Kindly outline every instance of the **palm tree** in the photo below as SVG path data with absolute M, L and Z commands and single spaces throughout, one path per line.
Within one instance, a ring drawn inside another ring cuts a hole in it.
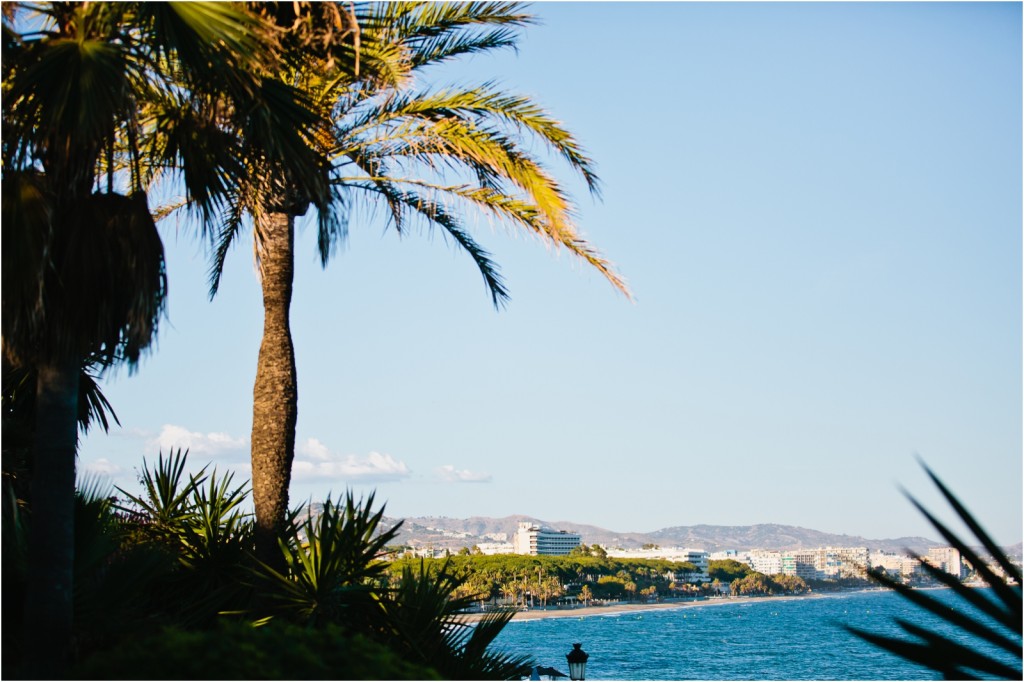
M 2 363 L 3 472 L 4 485 L 10 485 L 18 500 L 31 502 L 30 488 L 31 480 L 30 470 L 35 421 L 35 402 L 37 378 L 34 368 L 13 365 L 5 354 L 1 359 Z M 108 433 L 111 421 L 120 425 L 117 415 L 98 384 L 98 369 L 96 364 L 87 359 L 79 372 L 78 427 L 82 433 L 87 433 L 91 426 L 97 426 Z
M 32 368 L 36 373 L 30 564 L 26 609 L 27 662 L 32 675 L 59 675 L 68 653 L 72 620 L 73 511 L 80 370 L 87 358 L 105 366 L 119 361 L 134 366 L 154 335 L 164 307 L 166 288 L 162 246 L 143 188 L 143 158 L 157 157 L 164 166 L 188 167 L 182 178 L 197 208 L 210 217 L 228 171 L 203 154 L 186 155 L 182 142 L 195 139 L 201 131 L 167 105 L 181 102 L 187 93 L 229 92 L 238 97 L 255 91 L 245 60 L 263 59 L 274 53 L 272 35 L 257 18 L 228 5 L 213 3 L 12 3 L 4 6 L 3 217 L 3 351 L 13 364 Z
M 318 213 L 321 240 L 329 240 L 342 229 L 332 209 L 339 197 L 331 185 L 329 155 L 324 141 L 331 138 L 331 91 L 350 85 L 361 71 L 374 79 L 393 67 L 386 55 L 380 55 L 371 36 L 361 37 L 355 11 L 338 3 L 253 3 L 253 8 L 277 29 L 283 49 L 268 84 L 295 83 L 300 88 L 288 91 L 299 123 L 271 119 L 257 111 L 232 128 L 232 134 L 239 140 L 246 163 L 246 181 L 235 187 L 220 233 L 211 278 L 211 296 L 216 293 L 225 257 L 247 214 L 252 217 L 254 248 L 263 292 L 265 319 L 253 397 L 252 462 L 253 498 L 256 516 L 256 552 L 261 561 L 283 571 L 277 540 L 287 532 L 283 525 L 288 512 L 287 491 L 294 451 L 294 438 L 297 415 L 297 381 L 289 317 L 294 267 L 294 221 L 313 205 Z
M 588 585 L 584 585 L 581 590 L 579 596 L 580 599 L 583 600 L 585 608 L 589 604 L 590 600 L 594 597 L 592 591 Z
M 582 238 L 571 221 L 573 206 L 565 191 L 528 150 L 528 140 L 554 151 L 597 192 L 598 182 L 592 163 L 570 133 L 532 101 L 486 85 L 435 90 L 413 90 L 413 77 L 422 69 L 464 55 L 515 46 L 515 29 L 532 21 L 519 3 L 392 3 L 359 6 L 349 14 L 334 9 L 334 26 L 346 27 L 320 39 L 310 38 L 308 27 L 323 19 L 314 12 L 331 11 L 332 4 L 301 6 L 298 15 L 279 9 L 275 17 L 279 25 L 304 27 L 295 43 L 305 61 L 285 60 L 289 82 L 295 82 L 330 115 L 330 130 L 318 129 L 308 136 L 329 165 L 331 188 L 301 186 L 270 165 L 253 174 L 257 186 L 243 188 L 223 229 L 212 269 L 211 294 L 217 291 L 225 256 L 241 228 L 243 214 L 251 214 L 264 303 L 264 328 L 255 381 L 251 445 L 254 500 L 257 520 L 257 551 L 262 560 L 271 562 L 287 507 L 297 419 L 297 381 L 289 315 L 294 267 L 294 223 L 312 204 L 318 213 L 318 251 L 323 266 L 346 233 L 348 212 L 354 205 L 383 203 L 389 209 L 390 225 L 400 234 L 414 221 L 442 230 L 475 261 L 495 306 L 505 305 L 509 295 L 496 264 L 464 228 L 458 213 L 465 209 L 481 211 L 565 249 L 600 271 L 619 291 L 628 291 L 609 263 Z M 365 57 L 360 69 L 345 61 Z M 339 43 L 349 47 L 341 56 L 333 50 Z

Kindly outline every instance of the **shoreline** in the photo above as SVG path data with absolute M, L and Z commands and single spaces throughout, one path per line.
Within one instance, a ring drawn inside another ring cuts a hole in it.
M 628 603 L 570 608 L 549 608 L 540 607 L 516 612 L 513 621 L 523 621 L 556 618 L 580 618 L 627 613 L 638 613 L 671 609 L 682 609 L 698 607 L 748 603 L 766 600 L 794 600 L 822 598 L 826 595 L 815 593 L 796 595 L 729 597 L 718 597 L 701 600 L 689 600 L 667 601 L 652 603 Z M 484 614 L 480 613 L 469 613 L 466 622 L 478 622 Z
M 622 603 L 607 605 L 568 608 L 540 607 L 517 611 L 511 621 L 523 621 L 559 618 L 581 618 L 629 613 L 637 613 L 675 609 L 742 604 L 765 601 L 789 601 L 815 599 L 824 599 L 866 592 L 886 592 L 885 588 L 857 588 L 841 590 L 790 595 L 777 595 L 730 597 L 715 597 L 699 600 L 677 600 L 652 603 Z M 484 614 L 480 612 L 466 613 L 464 622 L 474 623 L 480 620 Z M 922 590 L 949 589 L 942 586 L 927 586 L 915 588 Z

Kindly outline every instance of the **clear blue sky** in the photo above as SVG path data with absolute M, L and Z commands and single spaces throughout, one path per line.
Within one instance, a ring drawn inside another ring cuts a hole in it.
M 508 311 L 495 312 L 472 262 L 435 235 L 398 237 L 373 220 L 354 221 L 347 246 L 324 272 L 316 262 L 313 228 L 300 233 L 293 314 L 300 394 L 294 502 L 346 489 L 377 490 L 390 515 L 499 516 L 519 514 L 641 532 L 675 525 L 780 523 L 878 538 L 921 534 L 937 537 L 897 491 L 900 483 L 946 516 L 913 456 L 921 454 L 1004 544 L 1021 541 L 1022 493 L 1022 113 L 1021 4 L 810 4 L 542 3 L 532 7 L 543 24 L 526 29 L 518 52 L 478 58 L 437 71 L 440 82 L 500 81 L 507 89 L 532 95 L 572 129 L 596 159 L 604 185 L 603 201 L 592 200 L 563 167 L 555 167 L 577 195 L 583 231 L 627 276 L 637 300 L 631 303 L 569 257 L 481 220 L 476 235 L 501 263 L 513 296 Z M 175 444 L 192 447 L 192 460 L 246 473 L 252 389 L 263 317 L 248 239 L 232 255 L 218 299 L 207 301 L 205 255 L 191 231 L 165 223 L 171 305 L 156 348 L 132 377 L 122 370 L 105 385 L 124 427 L 83 439 L 81 465 L 130 488 L 143 458 Z

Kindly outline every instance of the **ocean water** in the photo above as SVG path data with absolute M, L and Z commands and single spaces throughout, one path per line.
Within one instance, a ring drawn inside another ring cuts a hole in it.
M 512 621 L 493 645 L 508 652 L 532 654 L 538 665 L 549 666 L 568 673 L 565 656 L 577 641 L 590 656 L 586 671 L 587 679 L 652 680 L 829 680 L 942 679 L 937 673 L 887 653 L 845 632 L 842 623 L 883 635 L 899 635 L 903 632 L 893 621 L 898 617 L 939 631 L 949 637 L 966 643 L 958 633 L 938 618 L 911 605 L 892 592 L 878 590 L 788 599 L 765 598 L 743 603 L 706 603 L 685 608 L 595 616 Z M 928 593 L 955 607 L 952 591 L 940 589 Z M 999 652 L 984 644 L 975 648 Z

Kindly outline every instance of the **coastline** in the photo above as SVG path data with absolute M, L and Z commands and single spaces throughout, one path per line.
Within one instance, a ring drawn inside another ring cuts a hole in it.
M 561 618 L 580 618 L 611 615 L 626 613 L 639 613 L 673 609 L 684 609 L 698 607 L 742 604 L 765 601 L 788 601 L 835 598 L 841 596 L 866 592 L 886 592 L 885 588 L 857 588 L 792 595 L 773 595 L 734 597 L 728 596 L 716 597 L 700 600 L 672 600 L 653 603 L 641 603 L 637 602 L 595 606 L 563 608 L 553 607 L 536 607 L 526 610 L 517 611 L 512 620 L 521 621 Z M 464 622 L 474 623 L 480 620 L 484 614 L 480 612 L 466 613 Z M 916 587 L 919 590 L 939 590 L 950 589 L 940 585 Z
M 682 609 L 698 607 L 748 603 L 766 600 L 795 600 L 825 598 L 823 594 L 811 594 L 746 597 L 718 597 L 701 600 L 689 600 L 667 601 L 652 603 L 629 603 L 569 608 L 540 607 L 518 611 L 512 620 L 519 621 L 559 618 L 580 618 L 628 613 L 638 613 L 670 609 Z M 469 613 L 466 622 L 478 622 L 482 617 L 483 613 Z

